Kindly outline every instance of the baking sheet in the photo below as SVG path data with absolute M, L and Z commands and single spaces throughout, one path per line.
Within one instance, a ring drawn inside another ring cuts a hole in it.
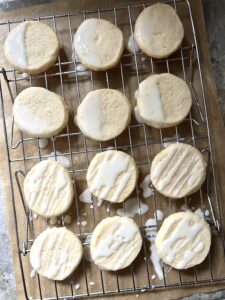
M 194 19 L 197 24 L 196 28 L 198 32 L 201 44 L 200 49 L 205 49 L 201 56 L 203 63 L 205 80 L 207 80 L 206 89 L 209 101 L 209 107 L 210 119 L 214 118 L 212 124 L 213 138 L 216 157 L 216 170 L 219 175 L 224 168 L 223 161 L 218 149 L 222 149 L 223 143 L 221 136 L 224 136 L 224 131 L 215 98 L 215 89 L 213 81 L 210 74 L 210 66 L 207 54 L 205 51 L 207 45 L 204 36 L 203 18 L 201 5 L 200 1 L 194 1 L 193 6 L 194 15 L 199 17 Z M 77 131 L 72 121 L 78 103 L 74 78 L 70 79 L 64 78 L 64 87 L 65 99 L 70 105 L 70 126 L 72 132 Z M 50 13 L 53 8 L 57 12 L 77 10 L 74 3 L 66 2 L 62 4 L 39 6 L 32 8 L 32 16 Z M 67 24 L 68 20 L 62 20 L 60 24 L 57 23 L 57 29 L 60 33 L 60 42 L 65 52 L 61 54 L 61 58 L 65 59 L 71 58 L 71 47 L 68 42 L 68 33 Z M 147 284 L 147 276 L 143 276 L 146 272 L 145 262 L 137 260 L 134 264 L 133 271 L 135 274 L 135 286 Z M 131 70 L 125 72 L 125 91 L 129 98 L 133 100 L 133 95 L 137 85 L 136 73 Z M 141 172 L 139 184 L 148 171 L 148 168 L 140 163 L 146 160 L 146 150 L 144 145 L 143 148 L 133 152 L 136 159 L 140 164 L 139 168 Z M 101 289 L 101 275 L 95 276 L 96 269 L 93 265 L 86 268 L 89 281 L 95 281 L 95 286 L 91 287 L 92 291 Z M 92 231 L 94 226 L 93 211 L 78 202 L 81 213 L 88 212 L 88 226 L 82 229 L 83 233 Z M 133 285 L 131 274 L 131 269 L 120 272 L 119 276 L 121 288 L 130 286 L 132 289 Z M 20 198 L 16 189 L 16 202 L 21 228 L 23 228 L 20 233 L 22 241 L 24 236 L 25 220 Z M 194 290 L 183 288 L 181 289 L 171 290 L 165 293 L 162 299 L 170 299 L 175 298 L 179 295 L 184 295 Z M 121 89 L 121 80 L 115 70 L 109 72 L 109 80 L 111 88 Z M 114 276 L 112 281 L 110 273 L 104 272 L 102 273 L 106 290 L 117 288 L 117 283 Z M 45 293 L 44 297 L 50 296 L 55 289 L 54 283 L 41 278 L 41 284 Z M 86 154 L 80 154 L 74 157 L 74 162 L 77 169 L 86 169 Z M 94 78 L 95 88 L 107 86 L 107 82 L 104 74 L 94 74 Z M 81 100 L 92 87 L 90 80 L 83 78 L 80 85 L 81 89 Z M 60 78 L 56 78 L 48 80 L 48 89 L 61 93 L 60 86 Z M 28 141 L 25 156 L 38 155 L 36 142 L 32 141 Z M 37 282 L 30 280 L 29 276 L 30 272 L 30 266 L 26 261 L 26 281 L 30 289 L 37 292 Z M 74 136 L 72 139 L 72 147 L 75 151 L 82 150 L 83 145 L 81 136 Z M 95 223 L 97 224 L 107 213 L 107 207 L 105 204 L 101 209 L 95 210 Z M 76 178 L 79 195 L 85 186 L 84 173 L 80 172 L 80 174 L 76 174 Z M 81 286 L 85 287 L 82 266 L 71 279 L 75 282 L 79 282 Z M 143 138 L 143 129 L 136 128 L 132 132 L 132 141 L 133 143 Z M 66 151 L 68 148 L 68 142 L 64 137 L 56 142 L 57 150 Z M 220 254 L 221 260 L 218 259 L 218 252 L 213 256 L 218 263 L 215 272 L 222 272 L 223 253 L 221 248 Z M 35 223 L 34 230 L 36 234 L 46 227 L 46 223 L 39 218 Z M 128 133 L 126 131 L 118 140 L 118 145 L 124 146 L 129 145 Z M 23 299 L 20 276 L 18 266 L 15 268 L 18 280 L 18 299 Z M 159 208 L 169 215 L 168 203 L 163 199 L 156 204 Z M 143 224 L 146 219 L 153 216 L 153 206 L 150 211 L 146 216 L 135 218 L 139 225 Z M 7 122 L 9 127 L 11 120 L 11 106 L 9 98 L 6 105 Z M 63 296 L 68 292 L 68 288 L 63 284 L 58 284 L 58 296 Z M 125 24 L 130 20 L 125 20 L 123 16 L 118 16 L 118 21 L 125 32 L 130 27 Z M 12 214 L 9 199 L 7 202 L 7 208 L 10 224 L 10 228 L 13 228 Z M 158 132 L 149 128 L 147 133 L 151 139 L 158 139 Z M 151 157 L 160 150 L 159 145 L 148 147 Z M 190 270 L 183 274 L 183 279 L 194 278 L 194 271 Z M 73 206 L 71 211 L 74 222 L 72 226 L 73 230 L 78 230 L 75 224 L 77 217 Z M 171 271 L 169 277 L 171 281 L 177 282 L 178 278 L 176 272 Z M 18 92 L 28 85 L 26 80 L 18 84 Z M 45 82 L 39 79 L 31 82 L 35 85 L 45 86 Z M 14 157 L 21 157 L 21 148 L 16 150 L 12 151 Z M 31 9 L 26 9 L 20 13 L 31 17 Z M 181 204 L 172 203 L 172 211 L 178 210 Z M 181 68 L 175 70 L 176 66 L 172 66 L 174 74 L 182 74 Z M 90 149 L 99 146 L 89 140 L 88 147 Z M 203 267 L 200 275 L 203 278 L 209 276 Z M 21 169 L 21 163 L 14 163 L 14 171 Z M 81 21 L 74 17 L 72 28 L 76 28 L 76 24 Z M 7 168 L 2 162 L 2 169 L 5 178 Z M 159 72 L 166 71 L 165 66 L 161 66 L 156 70 Z M 26 163 L 28 169 L 38 160 Z M 187 22 L 187 17 L 183 11 L 182 21 Z M 44 154 L 51 152 L 51 146 L 46 150 L 42 150 Z M 86 8 L 92 8 L 93 4 L 86 2 Z M 195 84 L 197 90 L 199 78 L 195 77 Z M 147 75 L 149 70 L 144 70 L 143 75 L 144 79 Z M 186 27 L 186 37 L 191 38 Z M 94 153 L 90 153 L 87 158 L 90 160 Z M 188 136 L 188 132 L 181 128 L 182 132 Z M 164 137 L 170 136 L 170 132 L 166 132 Z M 115 209 L 111 209 L 111 215 L 115 214 Z M 12 234 L 11 238 L 14 239 L 14 231 L 10 230 Z M 9 188 L 6 181 L 5 192 Z M 11 18 L 12 11 L 6 15 Z M 148 260 L 149 267 L 152 271 L 151 263 Z M 12 249 L 16 252 L 15 242 Z M 4 97 L 8 94 L 4 88 Z M 112 146 L 109 142 L 104 147 Z M 82 288 L 77 292 L 82 293 Z M 15 142 L 19 137 L 15 136 Z M 147 200 L 148 204 L 151 204 L 150 200 Z M 219 181 L 223 179 L 220 175 Z M 18 189 L 16 183 L 14 188 Z M 4 40 L 4 33 L 1 38 Z M 151 297 L 155 297 L 153 292 Z M 135 123 L 134 118 L 131 122 Z M 107 5 L 112 6 L 110 2 Z M 5 66 L 5 62 L 1 65 Z M 96 3 L 96 6 L 101 3 Z M 146 297 L 141 294 L 141 297 Z M 17 16 L 19 19 L 19 12 Z M 16 92 L 14 89 L 14 96 Z

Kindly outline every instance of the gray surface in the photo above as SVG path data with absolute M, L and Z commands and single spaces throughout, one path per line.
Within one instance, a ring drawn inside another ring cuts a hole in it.
M 225 123 L 225 98 L 224 100 L 225 94 L 225 0 L 203 0 L 205 18 L 206 22 L 206 26 L 208 39 L 210 48 L 211 60 L 213 65 L 217 88 L 220 103 L 224 121 Z
M 9 244 L 7 228 L 6 226 L 5 213 L 3 205 L 1 182 L 0 183 L 0 236 L 0 245 L 1 245 L 0 249 L 1 253 L 0 258 L 0 299 L 3 300 L 9 299 L 12 300 L 16 299 L 15 280 L 13 269 L 12 258 L 10 249 Z
M 203 0 L 207 31 L 212 61 L 214 70 L 221 109 L 225 121 L 225 102 L 224 98 L 225 94 L 225 21 L 225 0 Z M 16 300 L 15 285 L 15 281 L 13 272 L 11 252 L 10 252 L 3 204 L 1 193 L 1 186 L 0 189 L 0 243 L 1 247 L 0 264 L 0 300 L 4 300 L 8 299 L 12 300 Z M 41 0 L 17 1 L 13 0 L 9 1 L 0 0 L 0 10 L 7 10 L 19 7 L 30 6 L 35 3 L 52 2 L 52 0 L 48 1 Z M 225 291 L 221 291 L 216 293 L 194 295 L 189 297 L 181 298 L 184 300 L 220 300 L 225 299 Z M 3 249 L 3 244 L 4 246 L 4 252 Z

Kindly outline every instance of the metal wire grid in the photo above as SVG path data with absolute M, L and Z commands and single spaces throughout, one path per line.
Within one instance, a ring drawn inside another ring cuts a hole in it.
M 150 73 L 154 75 L 156 65 L 161 63 L 166 64 L 167 72 L 170 72 L 170 63 L 175 62 L 182 64 L 183 79 L 189 84 L 197 111 L 198 119 L 193 118 L 191 112 L 185 121 L 190 123 L 191 136 L 183 137 L 178 127 L 175 127 L 176 136 L 169 141 L 188 142 L 196 146 L 200 139 L 207 143 L 207 147 L 200 150 L 208 156 L 209 168 L 207 179 L 206 197 L 211 214 L 210 222 L 213 230 L 221 234 L 223 247 L 223 229 L 221 225 L 221 220 L 214 168 L 213 155 L 211 145 L 206 102 L 197 43 L 195 30 L 190 5 L 187 0 L 166 1 L 175 7 L 175 11 L 179 3 L 185 4 L 189 16 L 193 34 L 193 43 L 186 47 L 182 47 L 175 57 L 157 61 L 150 58 L 143 62 L 139 59 L 142 54 L 138 53 L 130 54 L 124 54 L 122 58 L 132 58 L 132 62 L 124 63 L 122 59 L 118 68 L 121 77 L 122 91 L 126 94 L 124 75 L 124 69 L 128 67 L 133 68 L 137 81 L 139 85 L 142 65 L 150 67 Z M 38 139 L 24 137 L 21 131 L 19 141 L 14 142 L 14 124 L 12 119 L 12 126 L 9 134 L 6 125 L 3 93 L 1 89 L 1 96 L 3 123 L 9 163 L 9 170 L 11 186 L 12 201 L 14 212 L 16 234 L 22 278 L 26 298 L 31 299 L 28 293 L 24 268 L 23 258 L 29 251 L 34 238 L 32 212 L 28 210 L 24 201 L 21 185 L 21 177 L 25 176 L 28 170 L 27 163 L 34 160 L 38 161 L 49 157 L 49 155 L 42 155 Z M 225 277 L 214 278 L 210 254 L 208 260 L 209 278 L 202 280 L 198 279 L 197 269 L 194 267 L 194 280 L 188 281 L 182 280 L 182 272 L 178 271 L 179 279 L 176 283 L 168 283 L 165 266 L 163 266 L 164 277 L 160 284 L 153 286 L 149 264 L 145 263 L 148 285 L 137 285 L 135 281 L 135 272 L 132 264 L 129 269 L 132 285 L 131 287 L 121 288 L 119 271 L 115 273 L 117 288 L 113 290 L 106 290 L 103 271 L 99 270 L 100 276 L 101 288 L 96 292 L 91 291 L 88 282 L 85 259 L 82 263 L 83 273 L 85 277 L 85 286 L 86 292 L 77 294 L 74 290 L 73 282 L 67 283 L 70 288 L 70 294 L 60 296 L 58 292 L 58 283 L 54 281 L 54 289 L 52 297 L 45 298 L 39 275 L 37 275 L 37 279 L 39 294 L 39 299 L 68 299 L 133 292 L 171 287 L 179 286 L 196 285 L 225 280 Z M 86 137 L 80 132 L 71 132 L 68 125 L 65 132 L 51 139 L 55 160 L 60 155 L 67 155 L 72 162 L 71 173 L 75 184 L 75 174 L 86 172 L 89 162 L 88 153 L 107 150 L 106 146 L 99 142 L 97 147 L 89 149 Z M 114 149 L 126 151 L 127 147 L 133 157 L 135 149 L 145 148 L 146 154 L 146 160 L 137 163 L 138 166 L 150 166 L 151 156 L 149 152 L 149 146 L 160 145 L 162 149 L 164 144 L 163 130 L 159 130 L 160 139 L 152 140 L 148 138 L 146 124 L 133 124 L 128 126 L 128 144 L 120 146 L 114 138 Z M 45 82 L 45 87 L 48 88 L 51 77 L 60 79 L 61 93 L 64 99 L 64 76 L 72 76 L 75 80 L 78 102 L 81 103 L 80 85 L 82 85 L 78 64 L 75 58 L 71 61 L 61 62 L 60 55 L 55 66 L 59 68 L 59 72 L 46 73 L 27 77 L 32 87 L 33 79 L 43 78 Z M 132 19 L 132 9 L 143 8 L 150 4 L 142 5 L 131 5 L 126 7 L 107 9 L 100 9 L 96 11 L 86 11 L 82 13 L 72 13 L 36 18 L 40 20 L 52 20 L 54 28 L 57 34 L 57 24 L 62 18 L 67 19 L 71 46 L 73 41 L 73 33 L 71 21 L 71 17 L 82 14 L 84 19 L 90 14 L 96 13 L 100 19 L 103 12 L 113 13 L 115 23 L 117 26 L 117 15 L 120 10 L 129 17 L 130 34 L 133 34 L 134 21 Z M 26 235 L 22 244 L 19 235 L 19 225 L 16 209 L 12 166 L 17 162 L 22 162 L 24 167 L 15 172 L 15 176 L 26 217 Z M 8 88 L 12 102 L 14 98 L 11 86 L 15 86 L 16 96 L 19 92 L 17 83 L 25 79 L 13 69 L 6 70 L 2 69 L 2 73 Z M 92 233 L 87 232 L 83 233 L 80 224 L 81 219 L 76 185 L 74 184 L 76 207 L 76 215 L 78 235 L 85 245 L 84 238 Z M 200 82 L 200 96 L 202 100 L 202 107 L 193 85 L 193 61 L 196 57 Z M 36 141 L 39 155 L 25 156 L 25 142 Z M 59 138 L 67 138 L 69 151 L 57 155 L 56 141 Z M 73 157 L 81 153 L 85 155 L 86 167 L 78 169 L 73 162 Z M 71 139 L 78 136 L 82 138 L 83 150 L 74 152 L 71 145 Z M 138 142 L 132 142 L 132 129 L 142 129 L 144 138 Z M 145 227 L 141 215 L 140 226 L 144 236 L 144 243 L 143 252 L 144 257 L 148 257 L 147 251 Z M 195 133 L 195 126 L 204 126 L 208 134 L 199 136 Z M 11 157 L 11 151 L 21 147 L 22 156 Z M 91 70 L 88 74 L 92 89 L 95 89 L 94 74 Z M 11 24 L 20 22 L 23 20 L 4 23 L 0 23 L 1 26 L 8 26 L 9 32 Z M 110 88 L 109 72 L 105 71 L 106 86 Z M 202 189 L 200 192 L 200 198 L 202 209 L 205 202 Z M 63 71 L 63 67 L 67 65 L 73 65 L 73 70 Z M 153 199 L 154 210 L 157 210 L 157 201 L 155 193 Z M 108 202 L 107 213 L 111 215 L 112 208 Z M 136 194 L 140 206 L 140 199 L 137 185 Z M 172 214 L 172 202 L 169 198 L 169 206 Z M 95 223 L 95 208 L 93 204 L 93 218 Z M 64 216 L 62 216 L 60 225 L 64 226 Z M 186 61 L 190 65 L 187 72 Z M 210 181 L 213 187 L 209 190 Z M 186 197 L 185 202 L 188 206 L 188 201 Z M 157 221 L 157 228 L 161 224 Z M 212 192 L 214 196 L 212 201 L 211 197 Z M 46 220 L 47 225 L 49 220 Z

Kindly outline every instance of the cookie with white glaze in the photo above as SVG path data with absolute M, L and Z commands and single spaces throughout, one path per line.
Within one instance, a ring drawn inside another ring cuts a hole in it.
M 200 189 L 206 177 L 206 162 L 201 152 L 192 146 L 187 144 L 181 143 L 176 143 L 159 152 L 154 158 L 152 162 L 150 173 L 151 180 L 154 187 L 162 194 L 167 197 L 173 198 L 175 199 L 184 197 L 193 193 Z
M 182 42 L 184 35 L 184 30 L 183 25 L 180 19 L 173 8 L 169 5 L 161 3 L 160 3 L 149 6 L 142 11 L 138 17 L 135 24 L 135 38 L 138 45 L 143 52 L 149 56 L 158 59 L 167 57 L 176 51 L 180 46 Z
M 114 203 L 123 202 L 131 194 L 135 187 L 137 181 L 138 175 L 138 171 L 134 159 L 129 155 L 121 151 L 113 150 L 107 150 L 107 151 L 96 154 L 92 160 L 88 168 L 86 177 L 87 181 L 88 188 L 95 196 Z
M 50 66 L 54 64 L 57 58 L 59 51 L 60 47 L 58 39 L 56 33 L 47 25 L 41 22 L 35 21 L 27 21 L 22 23 L 10 31 L 4 45 L 4 50 L 5 56 L 8 61 L 16 70 L 30 74 L 37 74 L 41 72 L 46 71 Z
M 88 137 L 94 140 L 101 141 L 107 141 L 116 137 L 121 134 L 128 125 L 130 121 L 131 115 L 131 107 L 130 103 L 124 94 L 116 90 L 112 89 L 99 89 L 89 92 L 87 95 L 78 107 L 77 114 L 75 118 L 75 122 L 83 133 Z
M 159 257 L 163 260 L 163 262 L 171 266 L 176 269 L 187 269 L 197 265 L 203 262 L 208 254 L 210 248 L 211 242 L 211 232 L 209 226 L 203 218 L 194 213 L 190 212 L 179 212 L 171 215 L 165 219 L 156 237 L 155 243 Z
M 165 128 L 172 127 L 181 123 L 185 119 L 189 112 L 192 104 L 192 99 L 190 90 L 188 86 L 184 80 L 172 74 L 168 73 L 161 73 L 163 74 L 152 75 L 148 77 L 140 83 L 139 88 L 137 94 L 137 105 L 138 111 L 141 117 L 146 124 L 155 128 Z
M 118 64 L 124 49 L 124 40 L 122 31 L 116 26 L 107 20 L 94 18 L 90 18 L 83 21 L 76 31 L 74 38 L 74 48 L 77 55 L 82 64 L 88 68 L 92 70 L 98 71 L 105 70 L 112 68 Z
M 19 129 L 30 136 L 35 137 L 46 138 L 51 137 L 58 134 L 64 129 L 68 122 L 69 114 L 67 106 L 63 100 L 61 96 L 44 88 L 40 87 L 29 87 L 21 92 L 16 98 L 14 102 L 13 109 L 13 114 L 15 123 Z
M 94 262 L 101 269 L 113 271 L 119 270 L 125 268 L 131 264 L 140 252 L 142 245 L 142 237 L 139 229 L 137 225 L 131 218 L 125 217 L 114 216 L 103 219 L 95 228 L 91 238 L 90 249 L 91 255 Z
M 37 214 L 42 216 L 48 218 L 61 215 L 68 210 L 72 203 L 74 193 L 73 188 L 72 180 L 70 175 L 67 169 L 63 165 L 58 162 L 50 160 L 43 160 L 31 168 L 31 169 L 26 176 L 24 183 L 24 193 L 25 199 L 29 208 L 30 209 Z
M 80 241 L 72 232 L 68 230 L 64 227 L 60 228 L 52 227 L 54 228 L 49 228 L 44 231 L 35 239 L 30 251 L 30 262 L 34 270 L 39 274 L 49 279 L 54 280 L 63 280 L 69 276 L 76 269 L 80 262 L 82 258 L 83 254 L 83 249 L 82 245 Z

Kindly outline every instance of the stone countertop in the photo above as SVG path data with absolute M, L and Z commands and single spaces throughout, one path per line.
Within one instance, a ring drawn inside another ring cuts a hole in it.
M 203 4 L 205 17 L 206 27 L 210 49 L 211 56 L 220 104 L 224 122 L 225 122 L 225 44 L 224 34 L 225 30 L 225 0 L 203 0 Z M 8 299 L 12 300 L 16 300 L 15 279 L 13 273 L 12 257 L 9 255 L 10 253 L 9 243 L 6 224 L 1 188 L 1 181 L 0 183 L 0 243 L 1 247 L 0 264 L 0 300 L 4 300 Z M 21 7 L 30 6 L 47 2 L 52 2 L 55 0 L 50 0 L 46 1 L 42 0 L 32 0 L 28 1 L 24 0 L 0 0 L 0 11 L 4 10 L 15 9 Z M 185 300 L 220 300 L 225 299 L 225 290 L 207 294 L 197 294 L 187 297 L 181 299 Z

